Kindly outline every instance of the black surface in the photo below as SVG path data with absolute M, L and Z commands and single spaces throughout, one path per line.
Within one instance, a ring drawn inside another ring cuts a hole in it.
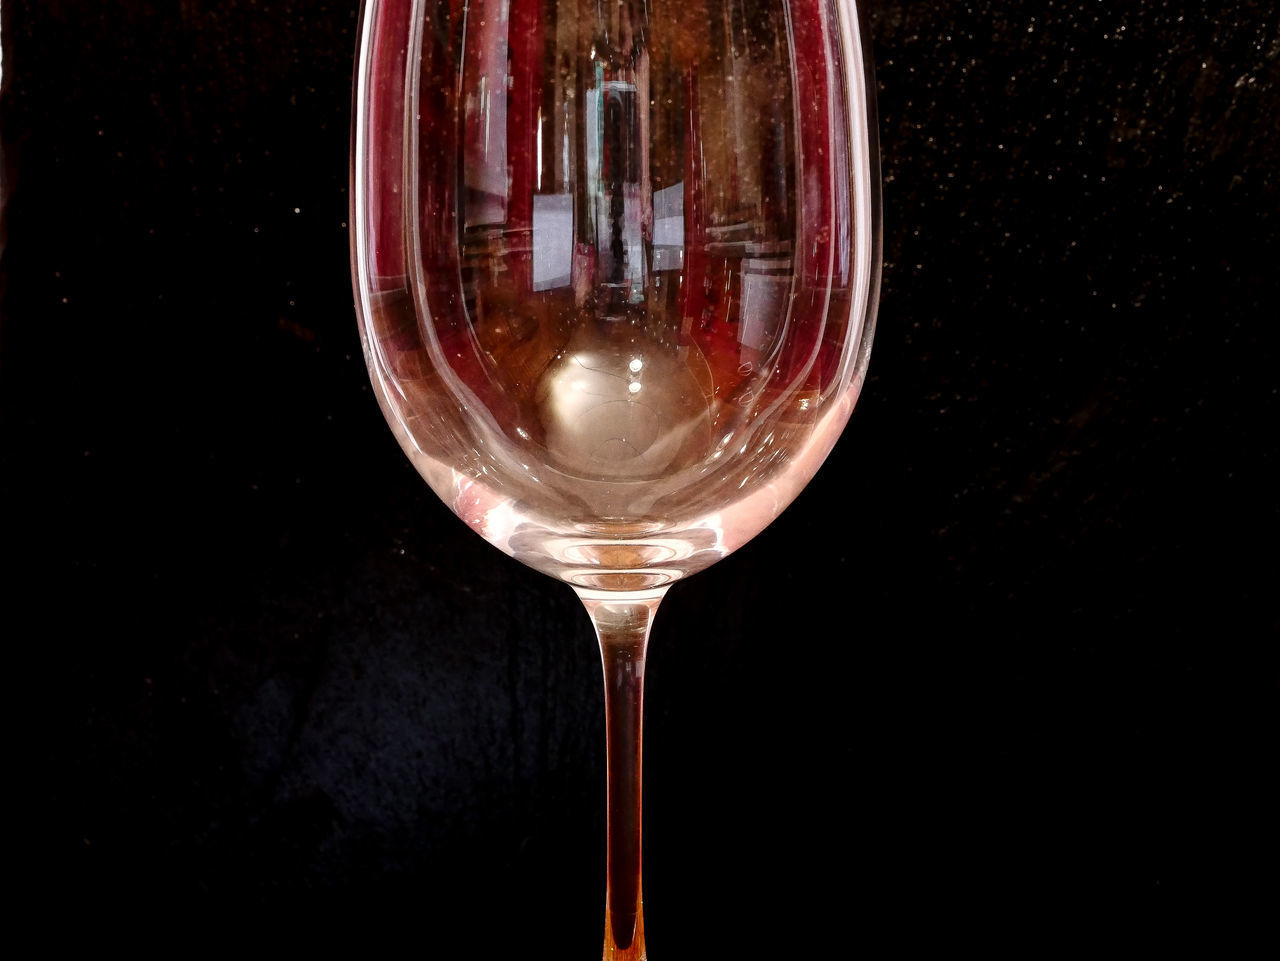
M 649 942 L 657 957 L 686 958 L 719 944 L 764 958 L 965 946 L 1036 954 L 1045 943 L 1145 943 L 1206 927 L 1227 934 L 1274 914 L 1277 699 L 1277 323 L 1280 319 L 1280 29 L 1271 3 L 880 3 L 870 5 L 880 88 L 887 259 L 872 375 L 847 433 L 819 477 L 777 524 L 740 553 L 673 590 L 658 617 L 648 676 L 646 881 Z M 466 939 L 482 959 L 529 939 L 572 959 L 597 952 L 602 920 L 603 771 L 598 654 L 573 595 L 484 545 L 434 499 L 398 450 L 365 383 L 348 276 L 346 182 L 355 2 L 84 3 L 3 2 L 3 127 L 8 200 L 0 343 L 5 669 L 11 714 L 14 871 L 27 899 L 19 921 L 93 917 L 131 932 L 173 916 L 233 935 L 261 916 L 291 935 L 386 922 L 414 930 L 424 948 Z

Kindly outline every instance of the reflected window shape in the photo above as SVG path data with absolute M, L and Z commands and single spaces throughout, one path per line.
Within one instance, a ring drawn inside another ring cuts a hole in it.
M 785 252 L 781 255 L 768 247 L 783 248 L 790 245 L 747 244 L 747 255 L 740 263 L 740 301 L 738 339 L 743 346 L 767 353 L 775 342 L 787 314 L 788 301 L 792 285 L 791 258 Z
M 508 188 L 507 130 L 508 18 L 508 3 L 503 0 L 478 0 L 468 17 L 464 72 L 467 84 L 463 101 L 464 127 L 465 226 L 502 224 L 507 218 Z
M 641 113 L 637 108 L 637 84 L 626 80 L 606 80 L 603 64 L 596 62 L 596 86 L 586 105 L 586 142 L 588 182 L 591 186 L 589 201 L 593 208 L 590 218 L 594 228 L 597 276 L 604 286 L 619 289 L 625 299 L 634 303 L 643 300 L 645 266 L 643 254 L 642 216 L 642 186 L 640 180 L 641 143 L 644 136 Z
M 573 198 L 571 194 L 536 194 L 533 198 L 533 290 L 540 291 L 569 286 L 571 282 L 574 227 Z
M 655 191 L 653 197 L 654 224 L 653 231 L 653 268 L 655 272 L 682 269 L 684 261 L 684 185 L 682 181 Z

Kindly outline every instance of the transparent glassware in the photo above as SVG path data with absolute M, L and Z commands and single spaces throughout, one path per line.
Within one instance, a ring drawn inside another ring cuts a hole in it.
M 641 741 L 645 653 L 653 616 L 669 586 L 731 553 L 765 528 L 813 477 L 847 422 L 862 385 L 871 346 L 880 274 L 879 184 L 871 62 L 861 10 L 851 0 L 365 0 L 357 69 L 352 164 L 352 259 L 362 342 L 375 394 L 398 441 L 431 488 L 473 530 L 507 554 L 569 585 L 583 601 L 599 638 L 605 681 L 608 818 L 604 958 L 645 958 L 641 881 Z

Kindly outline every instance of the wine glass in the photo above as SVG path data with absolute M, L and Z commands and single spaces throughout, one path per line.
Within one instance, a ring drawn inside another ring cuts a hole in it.
M 731 553 L 765 528 L 812 478 L 847 422 L 863 381 L 872 339 L 880 269 L 879 184 L 870 59 L 857 0 L 365 0 L 357 69 L 352 169 L 353 267 L 365 358 L 382 411 L 407 455 L 435 492 L 472 529 L 506 553 L 570 586 L 582 600 L 597 631 L 605 680 L 608 814 L 604 958 L 645 958 L 641 884 L 641 718 L 646 647 L 654 613 L 669 586 Z

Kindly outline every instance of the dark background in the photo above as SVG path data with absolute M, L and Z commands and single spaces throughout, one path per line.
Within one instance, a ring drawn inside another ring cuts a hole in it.
M 752 957 L 831 956 L 889 942 L 908 957 L 921 948 L 1183 938 L 1194 927 L 1230 932 L 1274 912 L 1277 700 L 1277 323 L 1280 319 L 1280 26 L 1271 2 L 875 2 L 868 3 L 880 88 L 886 260 L 877 344 L 862 402 L 830 462 L 790 511 L 745 550 L 672 590 L 658 617 L 648 670 L 646 872 L 648 936 L 657 957 L 687 958 L 720 944 Z M 17 920 L 92 919 L 95 938 L 175 918 L 234 936 L 256 916 L 295 936 L 348 924 L 410 928 L 422 950 L 460 940 L 485 959 L 532 941 L 573 959 L 599 951 L 603 868 L 603 742 L 598 654 L 575 597 L 482 543 L 435 500 L 397 448 L 365 382 L 348 275 L 347 166 L 355 0 L 3 1 L 3 132 L 7 241 L 1 263 L 0 416 L 5 684 L 10 715 L 10 872 L 27 895 Z

